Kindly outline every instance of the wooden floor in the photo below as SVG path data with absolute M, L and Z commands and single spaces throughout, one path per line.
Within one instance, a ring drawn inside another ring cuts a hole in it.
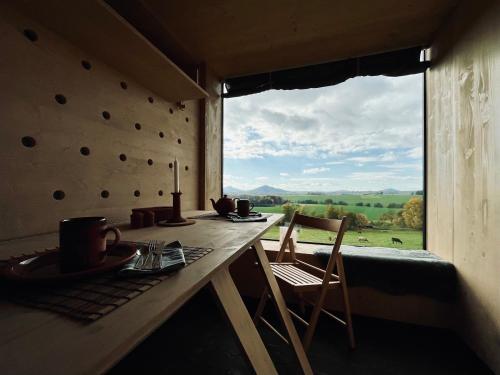
M 453 334 L 446 331 L 372 319 L 355 317 L 354 324 L 356 330 L 357 348 L 354 352 L 348 349 L 344 329 L 327 318 L 321 318 L 309 354 L 311 363 L 315 374 L 386 375 L 415 374 L 438 375 L 490 375 L 494 374 Z M 114 368 L 109 375 L 135 373 L 176 374 L 252 374 L 252 370 L 248 366 L 230 328 L 222 317 L 210 290 L 204 289 L 180 310 L 156 332 Z M 271 356 L 280 374 L 298 374 L 298 365 L 290 348 L 263 326 L 260 331 Z M 257 302 L 249 299 L 247 303 L 252 313 Z

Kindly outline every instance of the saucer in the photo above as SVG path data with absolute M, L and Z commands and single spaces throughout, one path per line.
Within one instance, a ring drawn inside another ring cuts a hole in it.
M 93 268 L 72 272 L 61 272 L 59 265 L 59 249 L 55 249 L 44 252 L 22 257 L 11 261 L 0 273 L 3 278 L 13 281 L 20 282 L 51 282 L 73 280 L 102 273 L 116 269 L 121 267 L 132 259 L 136 255 L 137 247 L 135 244 L 129 242 L 125 243 L 122 242 L 108 252 L 103 263 Z

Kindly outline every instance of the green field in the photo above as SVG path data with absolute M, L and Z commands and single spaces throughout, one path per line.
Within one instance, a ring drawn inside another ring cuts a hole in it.
M 325 199 L 330 199 L 335 202 L 344 201 L 349 205 L 333 205 L 338 208 L 341 208 L 347 212 L 362 213 L 372 222 L 378 221 L 381 215 L 387 212 L 399 212 L 402 208 L 386 208 L 389 203 L 405 204 L 412 196 L 410 195 L 398 195 L 365 194 L 353 195 L 349 194 L 335 195 L 307 194 L 303 195 L 283 195 L 282 198 L 305 208 L 305 214 L 318 217 L 323 217 L 327 207 L 324 203 Z M 396 227 L 389 229 L 366 229 L 359 233 L 356 231 L 347 231 L 344 236 L 343 244 L 361 246 L 390 247 L 394 247 L 402 249 L 422 249 L 423 245 L 423 238 L 422 231 L 407 229 L 403 229 Z M 322 243 L 332 243 L 332 234 L 330 233 L 318 230 L 303 228 L 299 234 L 299 241 Z M 281 205 L 262 207 L 256 206 L 254 210 L 267 213 L 284 213 Z M 267 239 L 279 239 L 279 231 L 278 227 L 272 227 L 265 237 Z M 318 204 L 303 204 L 298 201 L 311 200 L 318 201 Z M 404 244 L 392 244 L 392 237 L 399 238 Z M 371 207 L 355 205 L 360 202 L 365 203 L 370 203 Z M 369 242 L 359 241 L 359 237 L 365 237 Z M 372 207 L 376 203 L 381 203 L 383 207 Z
M 378 247 L 393 247 L 401 249 L 422 249 L 423 237 L 421 231 L 397 229 L 385 230 L 377 230 L 370 229 L 363 230 L 361 234 L 356 231 L 347 231 L 344 236 L 342 244 L 347 245 Z M 305 242 L 322 243 L 329 244 L 333 243 L 334 234 L 319 230 L 305 228 L 301 228 L 299 232 L 298 240 Z M 263 238 L 266 239 L 279 240 L 279 227 L 275 226 L 268 231 Z M 391 237 L 402 239 L 403 245 L 399 244 L 392 245 Z M 358 237 L 364 237 L 368 239 L 368 242 L 360 242 Z
M 405 203 L 413 196 L 406 194 L 353 194 L 325 195 L 318 194 L 305 194 L 301 195 L 282 195 L 282 198 L 294 202 L 301 200 L 308 200 L 306 199 L 316 200 L 320 203 L 324 203 L 324 199 L 331 199 L 334 201 L 345 201 L 350 205 L 354 205 L 359 202 L 372 204 L 377 203 L 381 203 L 385 208 L 390 203 Z
M 393 212 L 395 213 L 401 210 L 397 208 L 382 208 L 348 205 L 350 206 L 340 205 L 334 205 L 334 207 L 341 208 L 348 212 L 361 213 L 365 214 L 369 220 L 378 220 L 380 216 L 384 213 L 389 212 Z M 323 216 L 327 206 L 322 204 L 300 204 L 306 208 L 306 214 L 312 216 Z M 272 213 L 282 213 L 283 211 L 281 206 L 273 206 L 269 207 L 254 207 L 254 210 L 261 212 Z

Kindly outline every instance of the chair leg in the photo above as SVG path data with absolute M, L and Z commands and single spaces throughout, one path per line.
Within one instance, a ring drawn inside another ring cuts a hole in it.
M 315 332 L 316 326 L 318 322 L 319 317 L 326 295 L 327 290 L 324 286 L 320 291 L 320 293 L 315 304 L 309 321 L 309 325 L 304 336 L 303 343 L 304 350 L 307 352 L 312 341 L 313 336 Z
M 351 314 L 351 310 L 347 284 L 345 275 L 343 262 L 342 257 L 339 252 L 337 255 L 337 261 L 338 273 L 340 281 L 345 311 L 348 335 L 350 348 L 353 349 L 355 348 L 355 340 L 354 336 L 353 329 Z
M 299 308 L 301 313 L 304 318 L 305 315 L 305 303 L 303 298 L 303 294 L 301 293 L 296 294 L 298 295 L 299 303 Z
M 253 320 L 256 327 L 260 322 L 260 318 L 265 308 L 269 295 L 268 288 L 264 286 L 264 289 L 259 301 L 256 311 L 254 315 Z

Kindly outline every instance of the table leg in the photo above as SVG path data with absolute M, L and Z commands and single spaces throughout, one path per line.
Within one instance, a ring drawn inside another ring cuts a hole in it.
M 246 308 L 227 268 L 224 268 L 215 274 L 211 281 L 212 286 L 245 352 L 256 374 L 272 375 L 277 373 L 273 363 L 253 322 Z
M 260 240 L 257 240 L 253 246 L 257 256 L 260 267 L 263 272 L 269 292 L 278 312 L 280 318 L 287 332 L 291 344 L 294 350 L 301 367 L 304 374 L 313 374 L 313 372 L 300 339 L 293 324 L 291 317 L 287 309 L 285 301 L 275 277 L 272 271 L 264 249 Z

